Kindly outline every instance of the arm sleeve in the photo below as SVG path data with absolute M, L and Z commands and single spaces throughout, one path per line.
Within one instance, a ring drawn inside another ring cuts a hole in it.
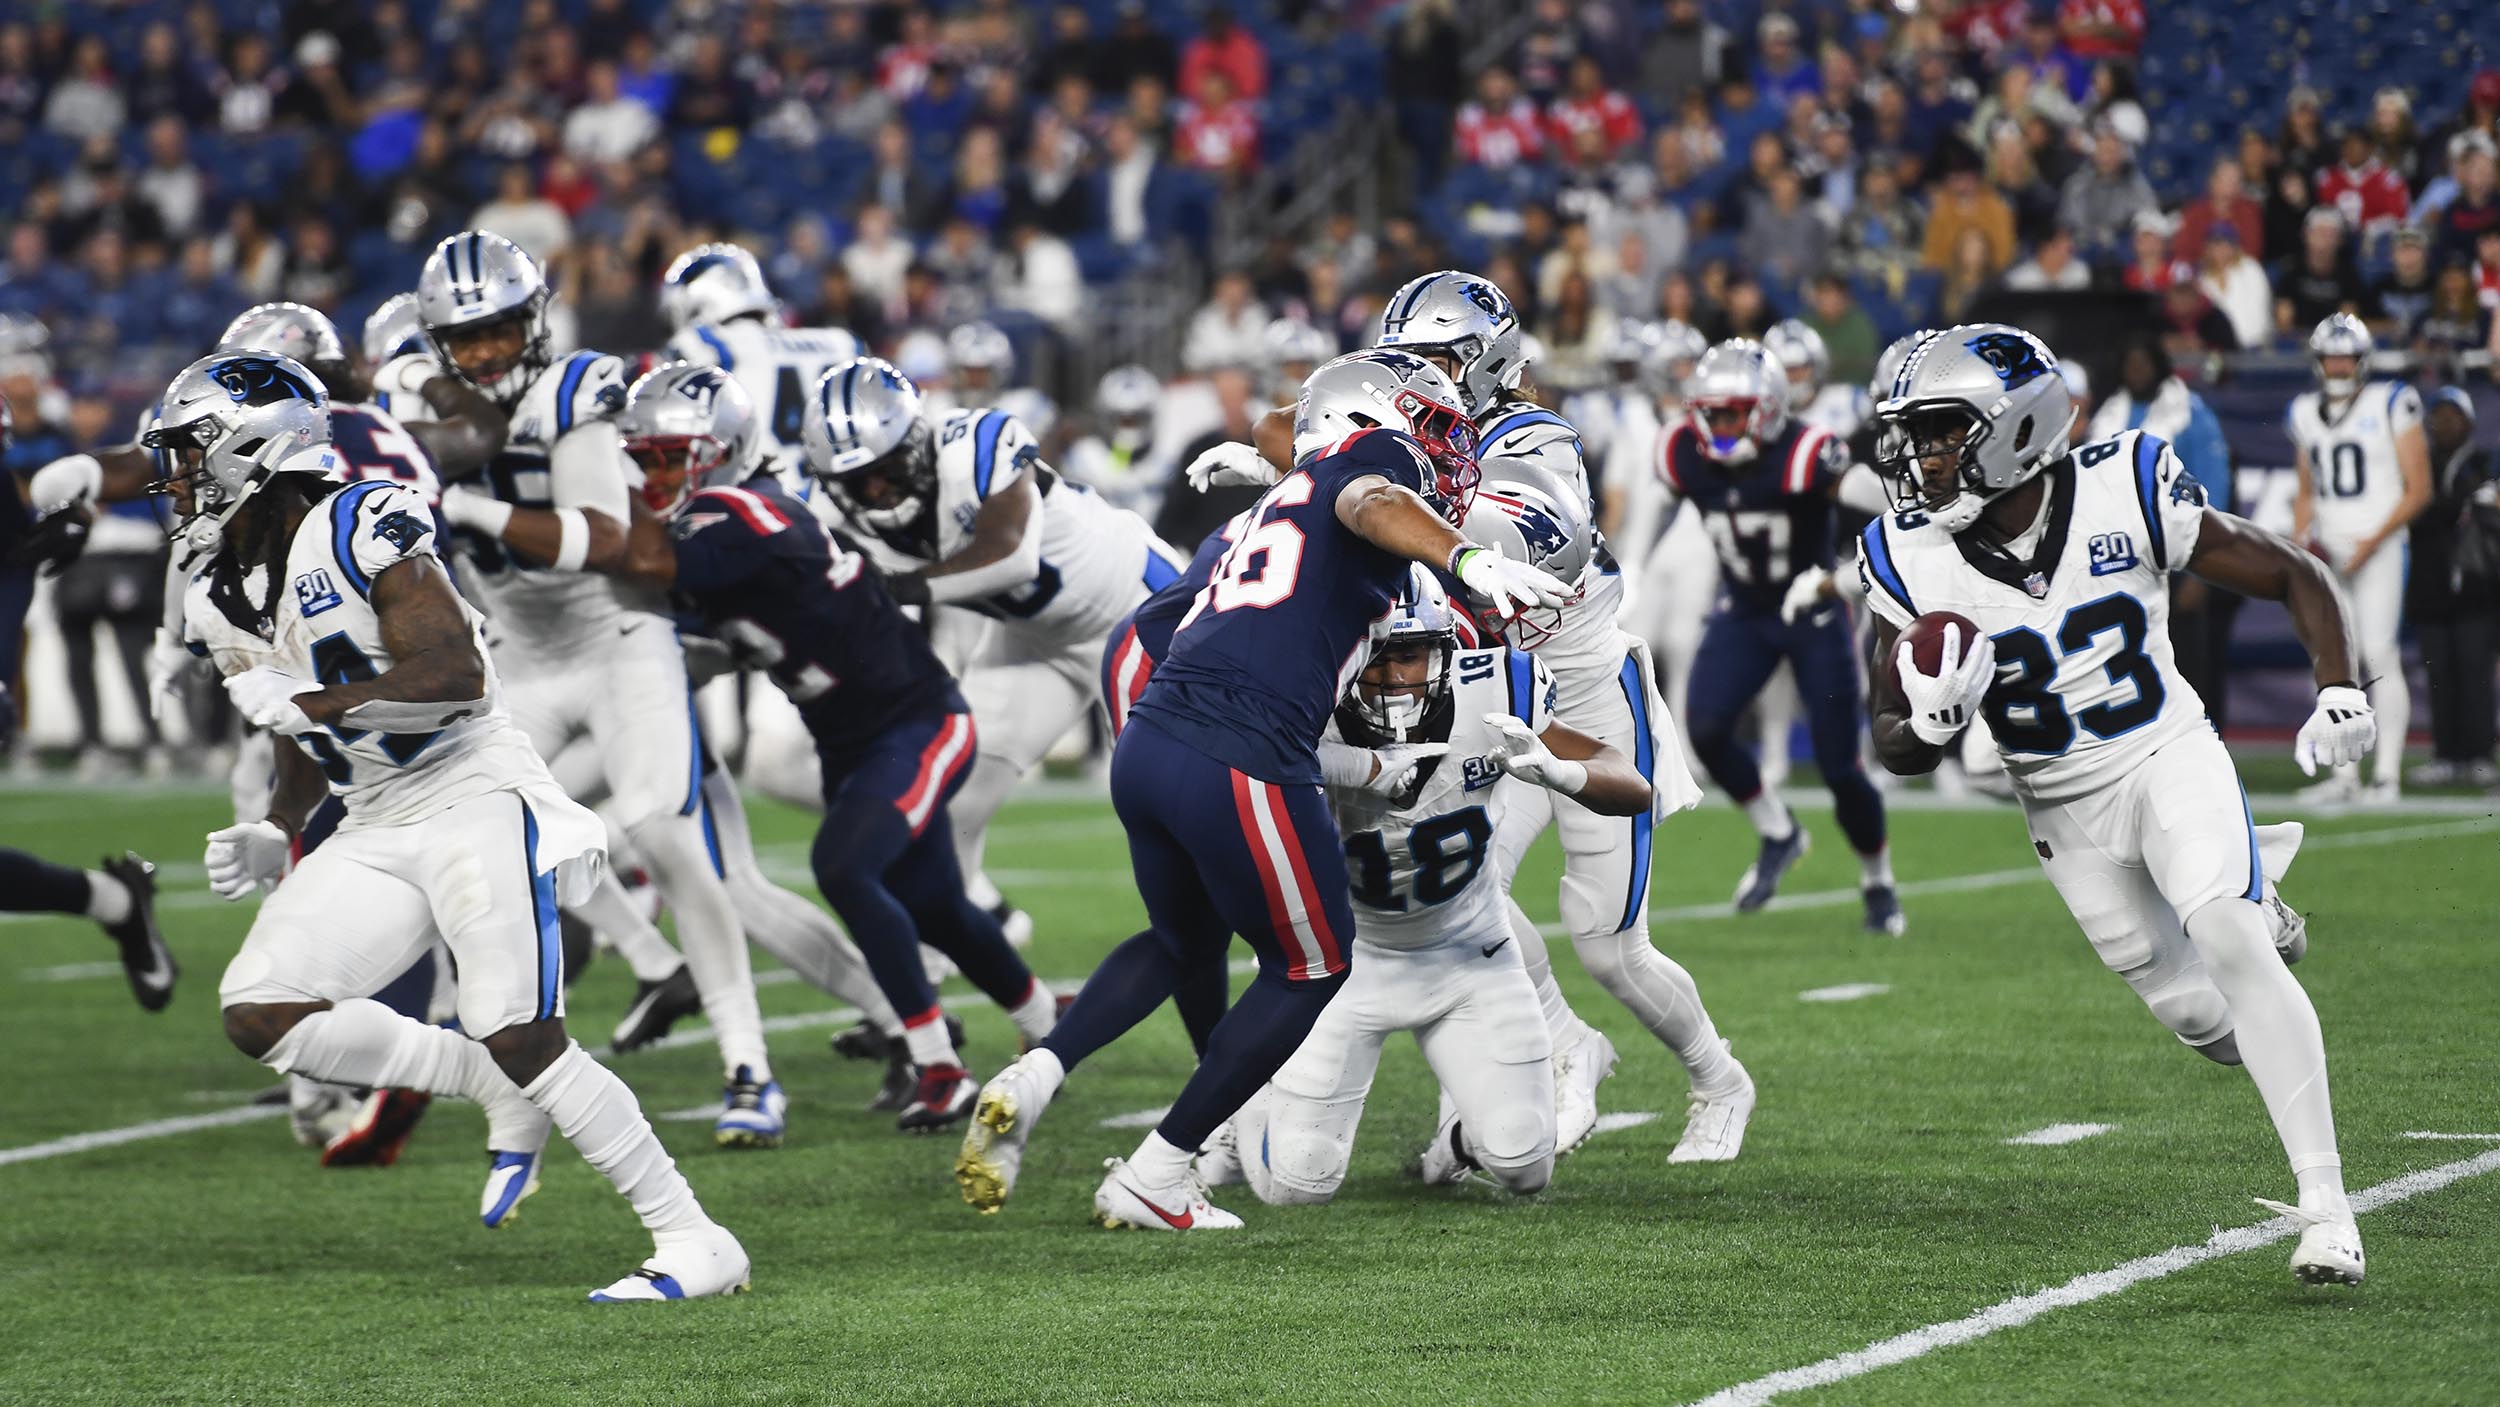
M 599 511 L 620 524 L 628 522 L 627 483 L 620 435 L 613 423 L 601 420 L 580 425 L 555 442 L 549 455 L 552 502 L 557 509 L 573 508 Z
M 334 530 L 342 535 L 338 555 L 364 591 L 385 568 L 412 557 L 436 555 L 437 516 L 419 493 L 407 487 L 386 481 L 370 481 L 377 486 L 363 490 L 334 515 Z
M 2135 453 L 2139 495 L 2145 506 L 2148 530 L 2153 533 L 2156 565 L 2167 573 L 2185 572 L 2200 537 L 2208 496 L 2204 486 L 2187 471 L 2171 445 L 2155 436 L 2139 435 Z

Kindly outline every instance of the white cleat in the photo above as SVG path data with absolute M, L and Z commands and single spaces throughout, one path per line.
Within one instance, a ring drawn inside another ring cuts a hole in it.
M 1036 1065 L 1037 1055 L 1028 1052 L 991 1078 L 979 1091 L 955 1167 L 955 1175 L 964 1201 L 983 1214 L 996 1214 L 1012 1191 L 1032 1129 L 1056 1092 Z
M 1200 1181 L 1209 1187 L 1228 1185 L 1245 1181 L 1245 1175 L 1239 1151 L 1238 1138 L 1233 1122 L 1227 1119 L 1200 1151 L 1194 1163 Z
M 2348 1211 L 2340 1215 L 2314 1212 L 2265 1198 L 2255 1198 L 2256 1203 L 2302 1224 L 2302 1232 L 2289 1263 L 2295 1277 L 2308 1284 L 2359 1285 L 2364 1279 L 2365 1259 L 2356 1222 Z
M 2359 799 L 2360 789 L 2357 780 L 2341 773 L 2335 773 L 2317 782 L 2298 788 L 2294 794 L 2297 802 L 2305 806 L 2338 806 L 2355 804 Z
M 1577 1150 L 1593 1133 L 1599 1110 L 1596 1091 L 1617 1066 L 1619 1057 L 1609 1038 L 1593 1027 L 1584 1027 L 1584 1033 L 1571 1048 L 1556 1053 L 1553 1069 L 1555 1087 L 1558 1158 Z
M 481 1222 L 488 1230 L 498 1229 L 518 1217 L 519 1204 L 539 1189 L 542 1152 L 538 1150 L 523 1152 L 489 1150 L 490 1169 L 481 1198 Z
M 1419 1157 L 1415 1169 L 1416 1175 L 1428 1185 L 1456 1185 L 1474 1182 L 1490 1182 L 1482 1175 L 1480 1166 L 1463 1146 L 1459 1119 L 1455 1113 L 1445 1113 L 1440 1126 Z
M 2286 966 L 2296 964 L 2306 955 L 2308 940 L 2305 917 L 2277 896 L 2269 894 L 2262 906 L 2268 918 L 2276 948 Z
M 692 1235 L 657 1248 L 651 1257 L 632 1274 L 588 1296 L 593 1303 L 659 1302 L 739 1294 L 751 1287 L 751 1262 L 736 1237 L 715 1223 Z
M 1749 1075 L 1738 1065 L 1741 1086 L 1726 1093 L 1705 1097 L 1696 1092 L 1688 1107 L 1688 1122 L 1681 1138 L 1667 1160 L 1672 1164 L 1734 1161 L 1739 1156 L 1756 1099 L 1756 1088 Z
M 2357 797 L 2357 804 L 2365 807 L 2382 808 L 2397 806 L 2401 800 L 2401 785 L 2398 777 L 2391 775 L 2373 781 L 2362 786 Z
M 1244 1225 L 1238 1216 L 1210 1204 L 1205 1186 L 1193 1174 L 1168 1187 L 1140 1187 L 1125 1160 L 1116 1157 L 1105 1160 L 1106 1176 L 1094 1195 L 1094 1220 L 1107 1229 L 1143 1229 L 1161 1231 L 1200 1231 L 1238 1229 Z

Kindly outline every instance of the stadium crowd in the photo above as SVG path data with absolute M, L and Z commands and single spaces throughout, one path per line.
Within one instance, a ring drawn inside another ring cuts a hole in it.
M 794 322 L 845 327 L 913 372 L 944 379 L 943 333 L 977 318 L 1010 328 L 1020 349 L 1083 344 L 1100 288 L 1145 268 L 1196 279 L 1206 300 L 1157 376 L 1212 384 L 1200 431 L 1241 433 L 1275 317 L 1302 318 L 1342 348 L 1368 341 L 1384 293 L 1433 267 L 1473 267 L 1508 289 L 1542 348 L 1536 379 L 1556 396 L 1607 384 L 1618 326 L 1673 317 L 1717 340 L 1797 315 L 1824 338 L 1834 383 L 1862 383 L 1887 339 L 2013 291 L 2153 294 L 2160 350 L 2191 386 L 2243 349 L 2292 349 L 2336 309 L 2366 318 L 2382 349 L 2430 378 L 2489 383 L 2500 330 L 2500 66 L 2488 6 L 2240 0 L 2211 15 L 2155 13 L 2140 0 L 1945 0 L 1904 9 L 1875 0 L 1537 0 L 1525 7 L 1438 0 L 1261 0 L 1257 3 L 715 3 L 711 0 L 137 0 L 21 9 L 0 22 L 0 384 L 18 418 L 11 471 L 127 436 L 132 414 L 246 304 L 281 297 L 320 307 L 347 329 L 411 281 L 434 240 L 470 225 L 501 231 L 548 265 L 564 341 L 630 354 L 659 347 L 658 274 L 685 247 L 731 237 L 758 251 Z M 1352 113 L 1369 122 L 1397 196 L 1373 228 L 1342 210 L 1227 265 L 1218 211 L 1274 192 L 1253 178 Z M 69 641 L 81 748 L 98 743 L 93 626 L 113 625 L 136 684 L 162 544 L 140 508 L 53 597 Z M 2278 36 L 2261 76 L 2219 67 L 2235 23 Z M 0 568 L 0 643 L 14 673 L 26 573 Z M 1094 398 L 1057 357 L 1051 394 L 1080 410 Z M 1063 416 L 1044 448 L 1066 448 L 1101 414 Z

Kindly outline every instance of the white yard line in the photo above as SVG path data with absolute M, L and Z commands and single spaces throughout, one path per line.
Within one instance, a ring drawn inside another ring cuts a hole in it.
M 2078 1142 L 2113 1131 L 2118 1125 L 2097 1123 L 2057 1123 L 2003 1140 L 2007 1146 L 2060 1146 Z
M 1098 1127 L 1117 1129 L 1150 1128 L 1157 1126 L 1169 1112 L 1169 1106 L 1158 1106 L 1153 1108 L 1108 1117 L 1098 1121 Z
M 1653 1111 L 1619 1111 L 1599 1115 L 1593 1126 L 1592 1133 L 1604 1133 L 1624 1130 L 1641 1126 L 1657 1120 L 1661 1115 Z
M 209 1113 L 156 1120 L 120 1128 L 73 1135 L 41 1143 L 0 1150 L 0 1165 L 34 1161 L 85 1152 L 139 1141 L 281 1117 L 288 1112 L 284 1105 L 248 1105 Z
M 48 967 L 24 969 L 18 974 L 21 981 L 31 983 L 51 983 L 86 980 L 121 975 L 125 969 L 118 960 L 76 963 Z
M 2500 1142 L 2500 1133 L 2466 1133 L 2423 1131 L 2406 1131 L 2399 1136 L 2411 1140 L 2440 1141 L 2467 1141 Z
M 1699 1400 L 1695 1407 L 1758 1407 L 1783 1395 L 1836 1384 L 1949 1347 L 2022 1325 L 2049 1312 L 2088 1303 L 2219 1258 L 2278 1243 L 2297 1234 L 2300 1224 L 2287 1216 L 2219 1232 L 2201 1244 L 2184 1245 L 2078 1277 L 2057 1287 L 1999 1302 L 1958 1320 L 1928 1325 L 1835 1357 L 1728 1387 Z M 2500 1148 L 2470 1158 L 2404 1175 L 2360 1191 L 2351 1200 L 2358 1214 L 2437 1191 L 2454 1183 L 2500 1170 Z
M 1814 1003 L 1836 1003 L 1853 1001 L 1888 993 L 1892 989 L 1888 983 L 1850 983 L 1806 990 L 1798 994 L 1800 1001 Z

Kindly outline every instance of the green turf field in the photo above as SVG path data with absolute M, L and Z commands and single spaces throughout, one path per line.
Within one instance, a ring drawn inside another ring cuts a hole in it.
M 2251 1084 L 2184 1051 L 2097 962 L 2037 872 L 2014 811 L 1904 813 L 1895 828 L 1911 934 L 1894 942 L 1857 932 L 1852 867 L 1826 813 L 1806 813 L 1825 843 L 1789 882 L 1802 903 L 1746 920 L 1678 913 L 1658 925 L 1759 1080 L 1762 1106 L 1739 1164 L 1669 1168 L 1684 1103 L 1681 1072 L 1557 950 L 1566 989 L 1626 1056 L 1600 1100 L 1625 1121 L 1564 1162 L 1550 1192 L 1527 1202 L 1409 1184 L 1399 1170 L 1431 1130 L 1434 1093 L 1410 1043 L 1392 1045 L 1344 1194 L 1329 1208 L 1268 1210 L 1236 1187 L 1218 1196 L 1250 1221 L 1231 1237 L 1108 1235 L 1086 1221 L 1100 1162 L 1141 1136 L 1100 1122 L 1166 1103 L 1187 1067 L 1187 1043 L 1167 1012 L 1083 1069 L 1044 1121 L 1013 1204 L 992 1219 L 963 1207 L 949 1177 L 953 1140 L 906 1140 L 862 1108 L 876 1073 L 827 1055 L 828 1003 L 793 984 L 763 989 L 794 1132 L 779 1153 L 717 1152 L 703 1120 L 660 1124 L 702 1198 L 754 1255 L 755 1293 L 732 1301 L 617 1309 L 582 1302 L 648 1247 L 621 1200 L 566 1151 L 516 1226 L 491 1234 L 476 1225 L 481 1119 L 440 1104 L 394 1170 L 324 1172 L 272 1116 L 59 1152 L 53 1140 L 235 1110 L 272 1080 L 220 1038 L 213 989 L 249 915 L 209 900 L 198 879 L 199 836 L 224 820 L 222 792 L 0 792 L 0 843 L 81 862 L 127 844 L 164 860 L 184 987 L 163 1015 L 137 1012 L 93 927 L 76 921 L 0 921 L 0 1161 L 0 1402 L 1201 1403 L 1686 1403 L 2267 1219 L 2250 1195 L 2290 1196 L 2291 1182 Z M 2364 1215 L 2371 1281 L 2356 1293 L 2296 1286 L 2278 1241 L 1791 1397 L 1807 1403 L 2489 1403 L 2500 1320 L 2500 1152 L 2453 1182 Z M 2318 820 L 2285 891 L 2312 916 L 2307 982 L 2328 1032 L 2348 1179 L 2355 1190 L 2498 1150 L 2500 817 L 2474 808 Z M 1100 801 L 1045 801 L 1011 808 L 991 843 L 994 871 L 1038 921 L 1037 969 L 1073 979 L 1140 920 L 1116 825 Z M 1735 813 L 1713 808 L 1662 829 L 1655 907 L 1721 906 L 1752 845 Z M 626 1058 L 620 1067 L 655 1115 L 715 1102 L 713 1054 L 692 1044 Z M 613 961 L 594 968 L 571 996 L 584 1035 L 607 1030 L 631 986 Z M 758 808 L 767 863 L 797 875 L 808 826 L 794 813 Z M 965 1004 L 980 1071 L 1013 1048 L 1004 1016 Z M 2116 1127 L 2063 1146 L 2009 1146 L 2006 1139 L 2061 1122 Z M 1540 852 L 1519 888 L 1532 913 L 1551 918 L 1553 855 Z M 1850 1001 L 1802 1001 L 1799 993 L 1855 983 L 1888 988 Z

